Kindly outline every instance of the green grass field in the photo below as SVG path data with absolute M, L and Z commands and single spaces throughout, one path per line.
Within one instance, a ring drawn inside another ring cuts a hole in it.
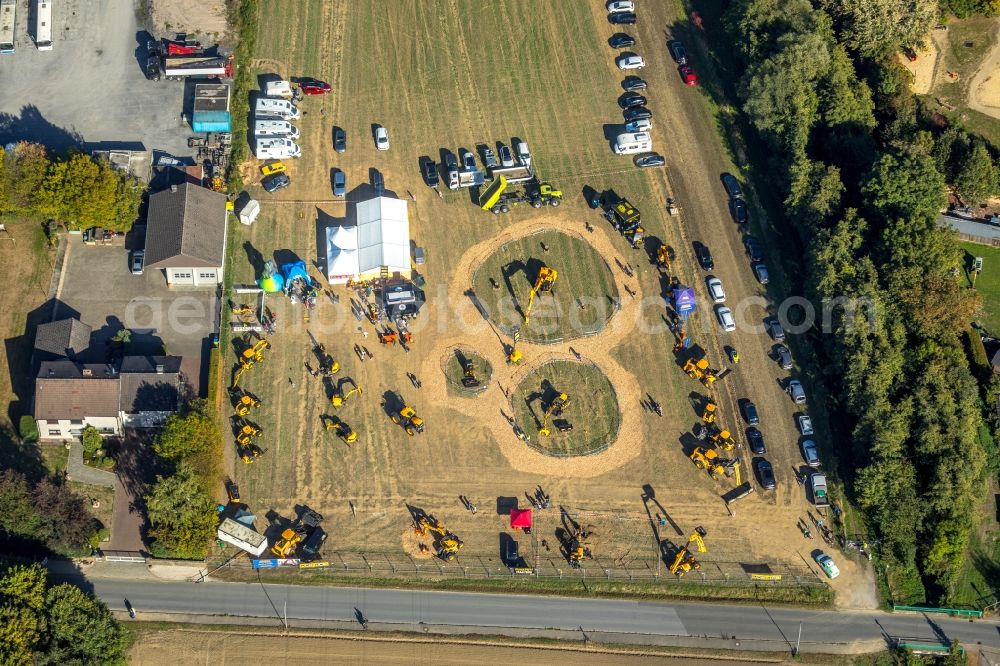
M 522 340 L 543 343 L 570 339 L 600 331 L 614 311 L 613 301 L 618 295 L 610 270 L 605 260 L 588 244 L 576 237 L 556 231 L 544 231 L 505 244 L 486 260 L 476 272 L 473 282 L 475 292 L 491 314 L 491 318 L 499 327 L 508 332 L 520 327 Z M 527 306 L 529 293 L 542 265 L 555 269 L 558 275 L 552 294 L 539 293 L 535 298 L 529 323 L 523 327 L 523 311 Z
M 983 257 L 983 270 L 976 279 L 975 288 L 982 298 L 982 311 L 980 320 L 993 335 L 1000 335 L 1000 249 L 974 243 L 960 242 L 959 246 L 965 251 L 964 269 L 965 285 L 971 287 L 972 279 L 969 271 L 974 257 Z
M 604 374 L 594 365 L 558 360 L 545 364 L 528 374 L 517 387 L 512 397 L 515 420 L 531 437 L 533 447 L 554 455 L 583 455 L 600 449 L 616 435 L 621 420 L 618 403 L 613 389 Z M 559 417 L 551 417 L 547 425 L 552 433 L 547 438 L 537 434 L 546 408 L 559 393 L 566 393 L 571 402 Z M 570 432 L 561 432 L 552 425 L 552 418 L 564 419 L 574 426 Z
M 443 371 L 449 383 L 449 390 L 461 395 L 470 396 L 479 394 L 489 385 L 493 372 L 492 365 L 480 355 L 469 349 L 457 348 L 454 353 L 450 354 L 443 361 Z M 473 362 L 475 373 L 475 378 L 480 382 L 478 387 L 467 387 L 462 384 L 465 374 L 463 366 L 460 360 L 460 354 L 465 360 Z

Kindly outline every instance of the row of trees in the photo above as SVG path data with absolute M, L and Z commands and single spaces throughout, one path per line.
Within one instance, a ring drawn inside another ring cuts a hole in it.
M 53 156 L 41 145 L 21 141 L 8 154 L 0 147 L 0 215 L 8 214 L 52 220 L 63 224 L 69 229 L 84 229 L 95 226 L 113 230 L 128 230 L 136 219 L 144 188 L 136 179 L 114 168 L 106 160 L 97 160 L 84 153 L 72 152 L 67 156 Z
M 149 549 L 155 556 L 188 559 L 199 559 L 205 557 L 217 523 L 216 504 L 210 489 L 217 485 L 220 478 L 221 434 L 209 404 L 201 399 L 189 402 L 182 412 L 169 417 L 155 439 L 153 447 L 165 469 L 145 497 L 147 514 L 151 527 L 150 533 L 155 540 Z
M 872 309 L 840 310 L 834 318 L 834 333 L 813 339 L 822 358 L 818 366 L 842 431 L 837 439 L 850 444 L 840 449 L 852 494 L 866 511 L 879 535 L 895 580 L 922 577 L 932 597 L 945 598 L 961 567 L 986 468 L 986 456 L 979 438 L 983 405 L 960 340 L 979 306 L 975 296 L 957 283 L 962 257 L 952 233 L 937 226 L 935 217 L 946 202 L 946 176 L 968 196 L 977 199 L 996 190 L 996 171 L 986 147 L 957 129 L 942 131 L 924 120 L 908 88 L 908 74 L 889 56 L 925 35 L 938 11 L 933 0 L 827 0 L 816 7 L 808 0 L 736 0 L 726 17 L 730 39 L 746 68 L 738 89 L 747 117 L 769 149 L 768 184 L 782 194 L 806 261 L 799 265 L 807 296 L 815 302 L 844 297 L 863 299 Z
M 73 492 L 60 480 L 44 477 L 34 483 L 20 471 L 8 469 L 0 472 L 0 550 L 27 554 L 50 553 L 66 556 L 87 555 L 97 543 L 101 525 L 91 514 L 84 498 Z
M 103 603 L 70 584 L 48 586 L 46 570 L 38 564 L 19 564 L 7 559 L 0 559 L 0 664 L 15 666 L 28 665 L 99 664 L 124 665 L 132 639 Z

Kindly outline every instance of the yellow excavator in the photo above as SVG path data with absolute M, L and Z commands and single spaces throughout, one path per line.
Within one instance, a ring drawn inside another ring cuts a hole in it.
M 337 391 L 332 395 L 331 400 L 332 405 L 336 408 L 340 407 L 354 394 L 362 395 L 363 393 L 362 388 L 351 378 L 348 377 L 341 381 L 352 384 L 353 388 L 344 393 L 339 392 L 342 390 L 339 386 Z
M 447 530 L 441 521 L 425 515 L 420 517 L 417 527 L 417 532 L 424 536 L 434 534 L 435 547 L 437 555 L 443 560 L 450 561 L 454 559 L 458 552 L 463 547 L 463 542 L 454 534 Z
M 707 550 L 703 539 L 707 534 L 706 530 L 699 526 L 695 530 L 689 537 L 688 541 L 678 552 L 673 562 L 670 567 L 670 572 L 676 576 L 681 577 L 692 570 L 700 570 L 701 566 L 692 553 L 692 545 L 698 553 L 705 553 Z
M 661 245 L 657 250 L 657 267 L 668 274 L 671 268 L 671 263 L 673 256 L 673 249 L 667 245 Z
M 543 265 L 539 270 L 534 284 L 529 294 L 527 304 L 524 311 L 524 325 L 528 324 L 535 297 L 539 292 L 546 293 L 552 293 L 553 287 L 558 275 L 556 270 Z
M 692 359 L 688 359 L 683 367 L 683 371 L 692 378 L 702 382 L 706 387 L 710 387 L 718 378 L 718 372 L 710 367 L 707 358 L 702 358 L 697 360 Z
M 570 399 L 567 393 L 559 393 L 551 402 L 543 414 L 542 420 L 538 431 L 540 436 L 549 436 L 551 432 L 547 425 L 548 421 L 551 416 L 560 416 L 562 412 L 570 403 Z
M 245 442 L 237 442 L 238 453 L 244 464 L 252 464 L 259 457 L 265 453 L 266 451 L 251 441 L 247 441 Z
M 272 554 L 279 558 L 283 559 L 287 558 L 289 554 L 293 552 L 298 543 L 302 541 L 303 537 L 302 533 L 293 528 L 288 528 L 282 532 L 281 536 L 270 549 Z
M 247 416 L 251 410 L 259 406 L 261 402 L 256 398 L 248 393 L 244 393 L 235 401 L 234 408 L 238 416 Z
M 722 460 L 714 449 L 707 449 L 703 447 L 696 447 L 689 457 L 698 469 L 705 469 L 713 480 L 725 474 L 725 468 L 722 463 Z
M 342 420 L 334 416 L 323 415 L 324 427 L 325 430 L 334 430 L 338 437 L 340 437 L 345 443 L 350 444 L 356 442 L 358 438 L 357 432 Z
M 727 452 L 732 451 L 736 448 L 736 442 L 731 433 L 726 429 L 721 429 L 712 434 L 710 438 L 713 444 Z
M 409 436 L 413 436 L 417 433 L 423 433 L 424 429 L 424 422 L 422 418 L 417 415 L 414 408 L 405 404 L 398 412 L 393 413 L 391 417 L 393 422 L 403 427 Z
M 719 406 L 710 400 L 704 406 L 701 418 L 704 424 L 713 424 L 716 420 L 717 415 L 716 413 Z
M 239 357 L 239 366 L 233 376 L 233 380 L 230 388 L 235 389 L 238 385 L 239 381 L 244 373 L 254 367 L 254 365 L 264 360 L 264 351 L 268 350 L 271 346 L 270 342 L 265 338 L 261 338 L 252 345 L 246 340 L 246 346 Z
M 473 360 L 466 358 L 463 363 L 463 372 L 462 385 L 467 388 L 476 388 L 480 386 L 481 382 L 476 376 L 475 367 Z

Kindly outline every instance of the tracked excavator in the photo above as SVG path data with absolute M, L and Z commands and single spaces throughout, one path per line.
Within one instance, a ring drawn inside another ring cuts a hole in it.
M 467 388 L 475 388 L 479 387 L 481 383 L 476 375 L 474 363 L 472 359 L 465 358 L 463 364 L 463 372 L 462 385 Z
M 363 393 L 362 389 L 351 377 L 345 377 L 341 382 L 336 392 L 332 395 L 331 400 L 333 407 L 338 408 L 342 406 L 353 394 L 362 395 Z M 345 393 L 342 392 L 342 385 L 345 383 L 350 383 L 353 387 Z
M 417 524 L 416 531 L 423 536 L 434 534 L 434 545 L 437 556 L 443 560 L 452 561 L 464 544 L 456 535 L 447 530 L 442 522 L 430 516 L 421 516 Z
M 562 412 L 570 403 L 570 399 L 567 393 L 560 393 L 552 400 L 543 414 L 540 427 L 538 431 L 540 435 L 546 437 L 551 434 L 551 430 L 548 426 L 548 419 L 553 416 L 557 417 L 561 416 Z
M 528 324 L 536 295 L 539 293 L 553 293 L 554 285 L 558 275 L 556 270 L 546 266 L 542 266 L 539 271 L 533 286 L 529 294 L 527 304 L 524 311 L 524 325 Z
M 691 533 L 686 544 L 678 551 L 673 563 L 670 565 L 670 572 L 676 576 L 681 577 L 692 570 L 700 570 L 701 565 L 695 557 L 692 551 L 692 545 L 698 553 L 705 553 L 707 550 L 703 539 L 707 534 L 706 530 L 699 526 Z

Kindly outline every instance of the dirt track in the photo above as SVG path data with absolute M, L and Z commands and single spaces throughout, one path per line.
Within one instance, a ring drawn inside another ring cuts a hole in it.
M 995 118 L 1000 118 L 1000 39 L 994 45 L 973 77 L 969 85 L 968 107 Z M 1000 20 L 996 20 L 994 30 L 1000 29 Z

